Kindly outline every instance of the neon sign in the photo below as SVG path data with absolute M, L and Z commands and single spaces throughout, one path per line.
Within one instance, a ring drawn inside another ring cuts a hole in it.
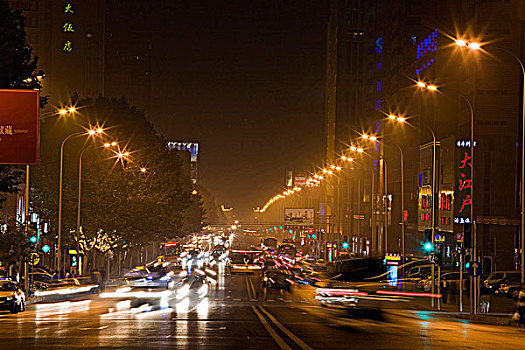
M 384 38 L 380 37 L 375 41 L 375 49 L 378 53 L 382 53 L 383 49 L 383 39 Z
M 473 182 L 471 177 L 472 165 L 472 159 L 469 148 L 471 145 L 469 141 L 456 141 L 457 151 L 456 176 L 455 193 L 454 198 L 456 202 L 454 205 L 455 210 L 454 223 L 457 224 L 472 223 L 470 218 L 472 207 L 472 194 Z
M 72 43 L 72 42 L 68 40 L 64 44 L 63 51 L 71 52 L 73 50 Z
M 69 21 L 68 21 L 63 24 L 62 28 L 63 32 L 68 34 L 73 33 L 75 33 L 75 31 L 73 23 Z M 71 40 L 67 39 L 64 43 L 62 50 L 64 52 L 68 53 L 73 51 L 73 44 Z M 75 13 L 73 9 L 73 5 L 71 3 L 67 3 L 64 7 L 64 12 L 66 15 L 70 15 Z
M 69 2 L 64 8 L 64 13 L 69 13 L 73 14 L 74 12 L 72 8 L 72 6 Z
M 429 52 L 433 52 L 437 51 L 437 29 L 434 29 L 431 33 L 418 44 L 417 43 L 417 48 L 416 59 L 419 59 Z
M 434 29 L 431 33 L 418 44 L 417 43 L 416 59 L 418 60 L 424 56 L 428 53 L 432 53 L 437 51 L 437 29 Z M 416 74 L 420 74 L 424 70 L 428 68 L 434 62 L 434 58 L 430 58 L 424 63 L 416 69 Z
M 66 32 L 75 32 L 74 27 L 73 29 L 73 24 L 71 23 L 66 22 L 63 26 L 63 31 Z
M 469 140 L 460 140 L 456 141 L 456 146 L 459 147 L 470 147 L 471 145 L 471 141 Z M 473 143 L 474 147 L 478 146 L 477 145 L 477 143 L 475 140 Z

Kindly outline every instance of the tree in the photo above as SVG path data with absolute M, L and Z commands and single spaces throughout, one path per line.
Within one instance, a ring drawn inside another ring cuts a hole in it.
M 26 38 L 25 25 L 26 21 L 19 10 L 10 10 L 7 0 L 0 0 L 0 89 L 41 89 L 41 84 L 36 73 L 38 57 L 33 54 L 31 46 L 27 42 Z
M 38 58 L 33 54 L 31 46 L 27 42 L 25 28 L 25 19 L 19 10 L 10 10 L 7 0 L 0 0 L 0 89 L 41 89 L 41 84 L 36 73 Z M 18 192 L 19 186 L 23 181 L 22 176 L 24 172 L 20 166 L 0 165 L 0 192 L 13 194 Z M 0 193 L 0 205 L 6 200 L 6 196 Z
M 78 163 L 79 153 L 86 149 L 83 156 L 81 218 L 82 232 L 79 244 L 87 251 L 92 249 L 100 252 L 125 250 L 184 235 L 184 225 L 187 221 L 192 200 L 190 178 L 182 169 L 182 162 L 178 153 L 167 149 L 165 140 L 158 136 L 143 112 L 128 104 L 125 99 L 112 99 L 100 97 L 95 99 L 87 98 L 75 102 L 79 111 L 74 120 L 57 119 L 42 123 L 42 138 L 47 140 L 41 150 L 41 162 L 34 172 L 34 193 L 33 199 L 34 211 L 55 223 L 58 193 L 58 164 L 60 143 L 67 135 L 81 131 L 88 126 L 103 125 L 107 132 L 104 136 L 95 138 L 79 137 L 68 142 L 64 155 L 64 174 L 62 222 L 62 244 L 76 245 L 77 236 L 76 229 Z M 128 160 L 119 160 L 114 156 L 117 149 L 131 152 Z M 118 140 L 118 149 L 102 148 L 103 142 Z M 203 210 L 194 221 L 201 223 Z M 142 167 L 147 171 L 141 172 Z
M 8 218 L 6 225 L 1 227 L 0 232 L 0 264 L 3 266 L 11 266 L 28 259 L 32 251 L 33 245 L 28 238 L 36 233 L 33 230 L 21 224 L 13 218 Z

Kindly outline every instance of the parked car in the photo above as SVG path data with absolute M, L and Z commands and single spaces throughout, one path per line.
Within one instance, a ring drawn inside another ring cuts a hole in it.
M 455 272 L 448 272 L 442 273 L 440 277 L 441 285 L 444 286 L 452 283 L 456 284 L 457 291 L 459 290 L 460 282 L 460 275 L 459 270 Z M 426 291 L 430 291 L 431 289 L 432 277 L 429 275 L 427 278 L 423 279 L 419 282 L 419 287 Z M 463 272 L 463 285 L 462 287 L 465 291 L 468 282 L 469 276 L 467 272 Z M 437 286 L 437 273 L 434 280 L 435 285 Z
M 483 283 L 485 287 L 489 287 L 489 285 L 493 284 L 500 281 L 505 278 L 510 276 L 511 275 L 519 275 L 521 271 L 511 270 L 503 270 L 499 271 L 495 271 L 488 276 L 484 281 Z
M 509 275 L 496 283 L 497 289 L 495 292 L 497 294 L 511 297 L 515 299 L 517 298 L 519 293 L 520 288 L 521 274 L 509 274 Z
M 12 313 L 16 313 L 21 312 L 25 310 L 25 295 L 21 288 L 19 284 L 14 281 L 10 279 L 2 279 L 0 282 L 0 309 L 8 310 Z

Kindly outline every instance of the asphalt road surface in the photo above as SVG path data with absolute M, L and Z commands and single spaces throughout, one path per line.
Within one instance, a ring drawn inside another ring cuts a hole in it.
M 155 349 L 500 349 L 525 349 L 525 332 L 520 332 L 516 328 L 470 323 L 429 312 L 422 312 L 393 309 L 385 311 L 382 319 L 342 317 L 340 313 L 319 306 L 313 299 L 313 288 L 308 286 L 295 286 L 291 293 L 278 291 L 264 291 L 257 275 L 227 275 L 219 277 L 218 283 L 210 287 L 208 295 L 204 298 L 192 296 L 181 299 L 173 298 L 165 305 L 133 305 L 127 300 L 102 299 L 97 296 L 65 302 L 30 305 L 25 312 L 14 315 L 0 311 L 0 349 L 88 349 L 92 348 Z

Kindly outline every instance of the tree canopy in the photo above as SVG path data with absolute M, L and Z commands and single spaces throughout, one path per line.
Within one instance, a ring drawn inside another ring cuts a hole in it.
M 170 239 L 199 230 L 203 212 L 200 198 L 192 195 L 192 185 L 188 174 L 183 171 L 183 161 L 178 151 L 167 150 L 165 139 L 158 136 L 143 112 L 129 105 L 125 99 L 112 99 L 100 97 L 95 99 L 87 98 L 76 101 L 78 112 L 71 120 L 55 119 L 42 124 L 42 138 L 47 141 L 41 152 L 41 164 L 35 170 L 34 183 L 34 209 L 44 219 L 54 222 L 57 215 L 59 149 L 62 141 L 68 134 L 81 133 L 91 127 L 103 127 L 105 131 L 99 136 L 78 135 L 66 144 L 64 158 L 63 232 L 72 232 L 71 241 L 76 237 L 76 225 L 78 174 L 78 160 L 82 152 L 82 176 L 81 225 L 85 250 L 94 246 L 102 251 L 128 248 L 132 246 Z M 116 154 L 129 152 L 129 156 L 119 159 Z M 198 224 L 188 225 L 191 218 L 196 218 Z M 118 143 L 114 146 L 104 147 L 104 143 L 114 142 Z M 201 208 L 195 217 L 195 208 Z

